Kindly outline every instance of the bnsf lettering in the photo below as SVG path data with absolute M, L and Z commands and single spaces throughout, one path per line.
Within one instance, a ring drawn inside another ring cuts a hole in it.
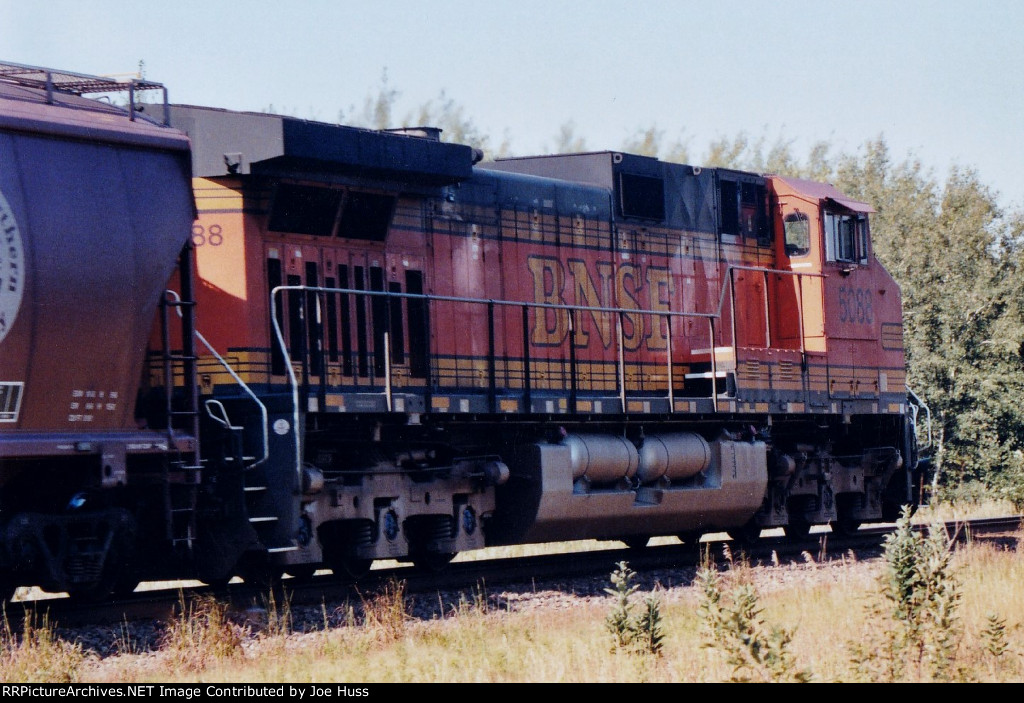
M 528 264 L 533 278 L 534 302 L 546 304 L 565 305 L 566 301 L 564 297 L 565 275 L 560 262 L 552 257 L 529 257 Z M 555 309 L 542 309 L 537 311 L 531 335 L 532 344 L 540 346 L 559 345 L 565 338 L 569 329 L 568 311 Z
M 623 264 L 616 269 L 611 262 L 589 263 L 579 259 L 561 260 L 551 256 L 529 256 L 527 263 L 532 277 L 534 302 L 553 305 L 578 305 L 588 307 L 619 307 L 624 311 L 621 315 L 624 350 L 635 351 L 645 343 L 649 350 L 667 350 L 667 320 L 629 311 L 644 309 L 668 311 L 674 290 L 669 269 L 649 265 L 645 271 L 635 264 Z M 570 331 L 569 310 L 545 309 L 536 311 L 530 334 L 531 343 L 538 346 L 558 346 L 564 343 Z M 603 348 L 609 348 L 615 340 L 615 313 L 581 310 L 576 317 L 575 339 L 577 347 L 588 347 L 595 332 Z
M 600 285 L 600 293 L 587 269 L 586 262 L 576 259 L 569 259 L 568 266 L 575 284 L 573 288 L 575 300 L 578 304 L 590 307 L 604 307 L 612 299 L 611 290 L 613 271 L 612 263 L 600 262 L 596 264 Z M 581 316 L 589 316 L 591 323 L 597 330 L 603 347 L 607 348 L 612 344 L 614 324 L 612 313 L 584 312 Z M 590 336 L 589 329 L 590 325 L 583 324 L 581 319 L 580 328 L 577 332 L 577 346 L 588 347 Z

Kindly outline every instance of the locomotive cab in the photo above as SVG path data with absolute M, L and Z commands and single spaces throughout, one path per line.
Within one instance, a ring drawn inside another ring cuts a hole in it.
M 869 217 L 874 210 L 867 204 L 847 197 L 832 186 L 793 178 L 771 177 L 777 207 L 775 252 L 778 269 L 799 273 L 775 292 L 784 318 L 799 322 L 799 327 L 791 324 L 787 338 L 800 347 L 805 368 L 817 369 L 810 379 L 809 403 L 838 419 L 845 431 L 830 437 L 826 451 L 844 479 L 832 488 L 832 509 L 822 495 L 788 500 L 792 507 L 812 506 L 796 523 L 830 521 L 847 527 L 882 514 L 893 519 L 898 505 L 909 497 L 910 458 L 914 453 L 912 443 L 899 438 L 913 434 L 908 427 L 900 288 L 874 256 L 871 248 Z M 892 445 L 882 453 L 864 451 L 841 459 L 838 455 L 857 451 L 848 439 L 855 429 L 869 435 L 881 432 Z M 874 487 L 869 491 L 859 487 L 866 483 Z

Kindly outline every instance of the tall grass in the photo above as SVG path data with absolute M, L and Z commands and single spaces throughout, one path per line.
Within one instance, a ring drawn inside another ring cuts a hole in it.
M 169 665 L 172 671 L 197 672 L 233 659 L 240 655 L 243 639 L 241 628 L 230 621 L 226 605 L 209 596 L 204 596 L 188 599 L 183 594 L 179 596 L 178 615 L 168 624 L 161 648 L 166 652 Z
M 0 620 L 0 682 L 7 683 L 49 682 L 60 683 L 72 683 L 77 681 L 87 657 L 79 644 L 66 641 L 58 636 L 47 614 L 40 616 L 30 609 L 25 610 L 20 631 L 16 631 L 10 620 L 5 605 Z

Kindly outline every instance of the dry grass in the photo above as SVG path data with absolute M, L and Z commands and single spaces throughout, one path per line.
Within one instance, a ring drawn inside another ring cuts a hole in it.
M 953 500 L 940 502 L 932 505 L 922 507 L 914 514 L 913 522 L 919 524 L 929 524 L 936 521 L 943 522 L 963 521 L 971 519 L 978 519 L 1000 517 L 1018 514 L 1012 503 L 1007 500 L 997 500 L 989 498 L 975 498 L 970 495 Z
M 166 653 L 170 669 L 179 672 L 198 672 L 225 662 L 229 663 L 240 655 L 243 638 L 241 628 L 228 619 L 227 606 L 208 596 L 188 599 L 181 595 L 178 616 L 170 622 L 164 637 L 163 649 Z
M 617 651 L 604 623 L 612 604 L 612 597 L 555 598 L 521 610 L 499 610 L 471 597 L 444 617 L 426 621 L 411 618 L 402 584 L 395 582 L 379 594 L 365 594 L 358 615 L 352 613 L 344 626 L 306 634 L 268 634 L 243 649 L 215 616 L 199 628 L 187 626 L 179 640 L 205 653 L 198 666 L 181 664 L 180 646 L 170 646 L 139 667 L 140 655 L 115 656 L 103 664 L 83 659 L 74 670 L 79 679 L 114 681 L 220 680 L 232 682 L 689 682 L 728 681 L 733 672 L 716 652 L 702 648 L 697 589 L 691 586 L 660 591 L 665 638 L 660 656 Z M 823 564 L 813 562 L 778 566 L 751 566 L 735 558 L 728 569 L 723 555 L 716 555 L 723 570 L 722 586 L 753 585 L 763 621 L 793 634 L 788 647 L 796 666 L 811 672 L 815 681 L 849 681 L 857 679 L 850 646 L 858 641 L 867 642 L 880 625 L 867 605 L 880 599 L 877 581 L 882 565 L 840 558 Z M 1024 618 L 1024 556 L 1016 549 L 975 542 L 956 555 L 955 561 L 963 595 L 955 665 L 971 681 L 1018 681 L 1024 673 L 1024 654 L 1017 638 Z M 991 652 L 991 615 L 1003 623 L 1006 650 L 997 656 Z M 212 644 L 225 636 L 229 644 L 221 649 Z
M 153 682 L 213 680 L 235 682 L 696 682 L 727 681 L 735 673 L 714 648 L 702 647 L 699 590 L 693 585 L 658 590 L 664 637 L 659 655 L 616 649 L 605 622 L 614 603 L 612 596 L 575 596 L 570 593 L 510 594 L 471 592 L 430 621 L 414 618 L 403 582 L 392 582 L 379 592 L 366 594 L 339 614 L 323 611 L 324 629 L 301 634 L 293 632 L 290 603 L 267 601 L 261 623 L 232 621 L 224 605 L 209 599 L 182 601 L 179 616 L 166 625 L 166 636 L 159 652 L 135 653 L 128 642 L 119 655 L 100 660 L 84 653 L 78 645 L 60 640 L 45 622 L 16 638 L 5 620 L 0 637 L 0 677 L 5 681 L 90 681 Z M 786 646 L 796 667 L 811 674 L 814 681 L 853 681 L 860 677 L 854 659 L 857 644 L 871 645 L 886 625 L 877 615 L 884 609 L 878 579 L 884 568 L 880 561 L 859 562 L 849 554 L 825 561 L 809 553 L 803 563 L 752 566 L 724 547 L 713 556 L 722 570 L 721 587 L 752 586 L 765 633 L 776 628 L 792 635 Z M 1002 542 L 974 541 L 956 553 L 954 563 L 961 594 L 953 666 L 958 680 L 1017 681 L 1024 677 L 1024 646 L 1019 644 L 1024 614 L 1024 555 L 1018 545 L 1024 533 Z M 920 672 L 910 671 L 901 680 L 921 678 Z M 682 573 L 670 580 L 686 581 Z
M 34 612 L 26 611 L 19 633 L 15 631 L 4 608 L 0 625 L 0 683 L 50 682 L 59 683 L 70 683 L 78 681 L 88 659 L 81 646 L 60 639 L 46 616 L 38 617 Z

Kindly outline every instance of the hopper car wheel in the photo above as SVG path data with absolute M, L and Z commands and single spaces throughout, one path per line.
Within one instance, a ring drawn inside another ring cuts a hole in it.
M 624 537 L 620 539 L 628 548 L 636 550 L 643 549 L 647 547 L 650 541 L 650 537 L 643 535 L 636 535 L 632 536 Z
M 413 564 L 422 571 L 436 574 L 444 571 L 457 554 L 453 553 L 428 552 L 422 552 L 411 556 Z

